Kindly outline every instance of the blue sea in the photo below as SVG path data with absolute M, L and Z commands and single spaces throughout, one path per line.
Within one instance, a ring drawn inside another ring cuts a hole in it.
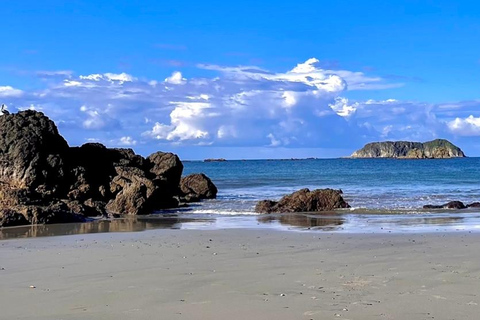
M 343 190 L 344 198 L 353 208 L 340 210 L 332 215 L 314 216 L 305 216 L 304 222 L 298 222 L 298 227 L 317 228 L 318 219 L 323 219 L 327 230 L 350 231 L 374 230 L 384 232 L 454 230 L 480 230 L 480 209 L 448 210 L 426 210 L 421 208 L 427 204 L 441 204 L 458 199 L 466 204 L 480 201 L 480 158 L 433 159 L 428 160 L 384 159 L 340 159 L 268 160 L 260 160 L 213 162 L 184 162 L 184 174 L 203 172 L 209 176 L 217 186 L 219 190 L 218 198 L 201 203 L 181 212 L 213 218 L 215 222 L 210 227 L 234 227 L 253 224 L 262 218 L 251 219 L 245 216 L 256 216 L 254 209 L 256 202 L 263 199 L 278 200 L 284 195 L 302 188 L 333 188 Z M 272 223 L 289 228 L 288 224 L 272 218 Z M 328 218 L 335 220 L 333 225 L 328 226 Z M 257 227 L 265 227 L 260 223 Z
M 184 175 L 201 172 L 209 176 L 219 189 L 218 200 L 203 203 L 198 209 L 209 213 L 228 214 L 252 214 L 256 201 L 263 199 L 279 199 L 284 195 L 302 188 L 329 188 L 342 189 L 346 200 L 355 209 L 379 210 L 384 211 L 400 210 L 414 213 L 425 204 L 439 204 L 458 199 L 466 203 L 480 201 L 480 158 L 460 158 L 440 160 L 368 159 L 318 159 L 296 160 L 260 160 L 213 162 L 184 162 Z
M 0 238 L 63 235 L 83 233 L 138 231 L 167 228 L 205 230 L 239 228 L 271 229 L 299 232 L 385 233 L 436 232 L 480 232 L 480 209 L 474 208 L 459 210 L 426 210 L 421 208 L 427 204 L 442 204 L 456 199 L 467 204 L 480 201 L 480 158 L 460 158 L 440 160 L 369 159 L 330 159 L 225 161 L 221 162 L 184 161 L 184 175 L 203 172 L 208 175 L 219 189 L 217 199 L 204 201 L 185 208 L 160 211 L 148 216 L 128 217 L 124 219 L 104 220 L 87 223 L 6 228 L 0 231 Z M 342 189 L 344 198 L 353 207 L 320 214 L 261 215 L 254 212 L 256 202 L 263 199 L 279 200 L 282 196 L 302 188 L 329 188 Z

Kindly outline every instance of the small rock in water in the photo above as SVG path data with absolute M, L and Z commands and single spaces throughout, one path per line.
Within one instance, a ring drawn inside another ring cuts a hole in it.
M 33 285 L 30 285 L 29 288 L 34 289 L 37 287 Z
M 287 295 L 283 293 L 281 293 L 281 294 L 279 295 L 283 297 Z

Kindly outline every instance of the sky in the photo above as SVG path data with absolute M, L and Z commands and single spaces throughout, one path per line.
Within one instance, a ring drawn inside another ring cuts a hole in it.
M 443 137 L 460 146 L 468 156 L 480 156 L 480 1 L 381 1 L 377 0 L 295 1 L 128 1 L 124 0 L 16 1 L 4 0 L 0 9 L 2 24 L 0 31 L 0 102 L 6 104 L 10 112 L 28 109 L 42 111 L 57 123 L 60 132 L 72 146 L 98 141 L 109 147 L 131 148 L 145 156 L 157 150 L 175 152 L 183 159 L 223 158 L 238 159 L 329 157 L 347 156 L 368 142 L 391 140 L 426 141 Z

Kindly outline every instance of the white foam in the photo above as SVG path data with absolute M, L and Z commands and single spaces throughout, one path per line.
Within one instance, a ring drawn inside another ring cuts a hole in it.
M 252 211 L 240 211 L 224 209 L 202 209 L 200 210 L 193 210 L 188 212 L 188 213 L 197 214 L 206 214 L 225 215 L 258 215 L 260 214 Z

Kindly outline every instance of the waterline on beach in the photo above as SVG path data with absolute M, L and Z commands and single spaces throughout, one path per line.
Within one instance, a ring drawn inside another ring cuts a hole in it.
M 196 214 L 185 214 L 177 215 L 173 214 L 163 215 L 159 214 L 146 216 L 131 217 L 109 220 L 96 220 L 84 223 L 77 223 L 13 227 L 0 229 L 0 239 L 59 236 L 94 233 L 140 232 L 150 230 L 172 229 L 185 230 L 216 230 L 239 229 L 256 229 L 301 232 L 325 232 L 358 234 L 359 233 L 414 233 L 447 232 L 465 231 L 476 232 L 480 231 L 480 212 L 439 212 L 437 213 L 407 214 L 354 214 L 350 213 L 317 215 L 301 214 L 242 215 Z

